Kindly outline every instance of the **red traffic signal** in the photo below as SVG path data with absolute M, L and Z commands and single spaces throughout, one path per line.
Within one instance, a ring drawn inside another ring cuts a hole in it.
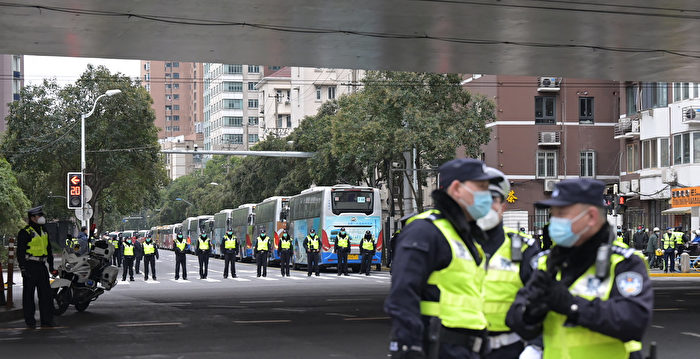
M 82 174 L 78 172 L 68 173 L 67 205 L 69 209 L 79 209 L 83 207 L 83 191 Z
M 619 198 L 618 204 L 621 205 L 625 205 L 625 197 L 621 196 Z

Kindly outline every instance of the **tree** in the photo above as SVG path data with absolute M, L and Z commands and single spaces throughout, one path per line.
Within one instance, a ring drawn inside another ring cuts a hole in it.
M 86 120 L 86 173 L 85 184 L 91 187 L 93 194 L 91 202 L 95 210 L 98 225 L 103 226 L 105 213 L 127 213 L 157 204 L 159 190 L 168 180 L 159 154 L 160 148 L 157 142 L 157 129 L 154 125 L 155 116 L 151 108 L 152 100 L 144 88 L 122 74 L 112 74 L 104 67 L 89 67 L 75 83 L 61 88 L 54 82 L 45 81 L 42 85 L 24 87 L 20 99 L 10 104 L 10 112 L 7 118 L 8 126 L 0 148 L 18 174 L 18 182 L 33 203 L 44 203 L 48 198 L 47 213 L 62 217 L 68 217 L 72 214 L 66 210 L 65 202 L 56 200 L 49 195 L 65 193 L 66 172 L 80 170 L 80 113 L 87 113 L 97 97 L 109 89 L 120 89 L 122 94 L 100 100 L 95 113 Z
M 7 235 L 15 235 L 26 223 L 24 220 L 30 203 L 18 185 L 15 175 L 12 171 L 9 163 L 4 158 L 0 158 L 0 203 L 3 203 L 3 209 L 0 213 L 0 236 Z

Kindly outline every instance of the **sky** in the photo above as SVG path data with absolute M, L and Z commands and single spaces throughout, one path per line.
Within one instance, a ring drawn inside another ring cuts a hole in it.
M 88 64 L 99 65 L 104 65 L 113 73 L 120 72 L 133 78 L 140 76 L 140 60 L 122 60 L 112 59 L 90 58 L 57 57 L 49 56 L 30 56 L 28 55 L 24 57 L 24 69 L 25 85 L 33 84 L 34 85 L 39 84 L 45 79 L 55 78 L 60 85 L 65 85 L 74 82 L 86 69 Z

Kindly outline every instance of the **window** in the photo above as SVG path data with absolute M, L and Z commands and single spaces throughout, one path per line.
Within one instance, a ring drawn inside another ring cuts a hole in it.
M 179 73 L 173 73 L 172 75 L 174 79 L 179 79 L 180 77 Z
M 593 108 L 594 101 L 594 97 L 579 97 L 579 104 L 580 108 L 579 117 L 579 124 L 594 124 L 594 106 Z
M 627 104 L 626 111 L 627 115 L 630 116 L 637 113 L 637 86 L 626 86 L 625 91 L 626 89 L 626 106 Z
M 248 108 L 258 108 L 258 99 L 249 99 L 248 102 Z
M 259 139 L 258 134 L 249 134 L 248 137 L 248 142 L 251 143 L 255 143 L 259 141 Z
M 166 131 L 172 131 L 172 127 L 170 126 L 166 126 Z
M 667 138 L 660 138 L 659 141 L 660 164 L 660 167 L 668 167 L 670 164 L 670 156 L 669 139 Z
M 595 177 L 595 151 L 584 151 L 580 153 L 580 165 L 581 163 L 580 172 L 580 177 Z
M 172 121 L 172 116 L 166 116 L 165 118 L 167 123 L 167 121 Z
M 224 65 L 224 70 L 226 74 L 241 74 L 242 72 L 242 65 L 238 64 L 227 64 L 229 65 Z
M 277 71 L 281 69 L 281 66 L 268 66 L 268 69 L 272 71 Z
M 223 126 L 224 127 L 242 127 L 242 119 L 244 118 L 237 116 L 226 116 L 222 118 Z
M 540 178 L 556 177 L 557 173 L 556 164 L 556 151 L 537 151 L 537 177 Z
M 173 97 L 173 99 L 179 99 L 180 95 L 178 94 L 174 94 Z
M 258 117 L 250 116 L 252 117 L 248 117 L 248 125 L 257 126 L 258 124 Z
M 276 127 L 278 128 L 282 128 L 286 122 L 287 126 L 287 127 L 291 127 L 291 120 L 290 115 L 278 115 L 277 120 Z
M 681 83 L 675 82 L 677 83 L 673 83 L 673 96 L 674 102 L 682 100 L 681 99 Z
M 167 89 L 171 89 L 172 88 L 172 84 L 165 84 L 165 88 Z
M 165 65 L 166 69 L 167 68 L 171 67 L 171 62 L 166 62 Z
M 241 134 L 224 134 L 221 139 L 222 143 L 227 144 L 242 144 L 243 142 L 243 135 Z
M 259 66 L 255 65 L 248 65 L 248 72 L 251 73 L 259 73 L 260 71 Z
M 166 105 L 165 108 L 166 111 L 172 111 L 172 106 L 170 105 Z
M 696 132 L 694 133 L 693 134 L 693 163 L 700 163 L 700 132 Z
M 633 144 L 628 144 L 626 147 L 627 151 L 627 172 L 631 172 L 635 171 L 639 169 L 639 147 L 637 143 Z
M 315 87 L 316 89 L 316 100 L 321 100 L 321 86 L 317 86 Z
M 551 96 L 535 96 L 535 124 L 555 124 L 555 97 Z
M 173 121 L 178 121 L 180 120 L 180 116 L 178 115 L 173 115 Z
M 242 82 L 228 82 L 228 81 L 223 83 L 224 87 L 224 91 L 229 92 L 242 92 Z
M 642 141 L 642 168 L 646 169 L 647 168 L 657 168 L 658 158 L 657 143 L 657 139 Z
M 335 99 L 336 91 L 336 87 L 334 86 L 329 86 L 328 89 L 328 99 Z
M 699 98 L 700 96 L 700 83 L 694 83 L 694 98 Z
M 255 84 L 257 83 L 253 82 L 248 82 L 248 90 L 251 91 L 255 91 Z
M 242 109 L 242 99 L 224 99 L 223 102 L 223 108 L 226 109 Z
M 288 90 L 283 90 L 280 89 L 276 90 L 276 98 L 278 102 L 279 103 L 283 103 L 286 101 L 288 102 L 290 99 L 290 91 Z
M 146 73 L 144 76 L 144 81 L 148 82 L 149 80 L 150 82 L 150 73 Z
M 144 70 L 149 71 L 150 69 L 150 62 L 146 62 L 144 65 Z
M 172 65 L 172 67 L 179 67 L 179 62 L 173 62 Z
M 667 87 L 666 83 L 658 82 L 654 82 L 650 83 L 642 83 L 642 99 L 641 108 L 642 110 L 667 106 Z
M 151 88 L 150 85 L 151 84 L 146 84 L 145 87 L 145 88 L 149 93 Z
M 675 135 L 673 138 L 673 151 L 674 157 L 673 165 L 690 163 L 690 133 L 685 133 L 683 134 Z
M 690 97 L 690 84 L 686 82 L 687 83 L 682 83 L 682 98 L 683 100 L 691 98 Z
M 291 116 L 288 115 L 286 119 L 287 123 L 287 127 L 290 128 L 292 127 Z
M 173 129 L 171 130 L 176 131 L 180 131 L 180 127 L 178 126 L 173 126 Z
M 173 87 L 176 89 L 179 89 L 180 85 L 179 87 L 179 83 L 175 83 L 174 85 L 173 83 Z M 195 84 L 196 86 L 196 81 Z
M 545 208 L 535 207 L 535 220 L 534 227 L 538 229 L 542 229 L 549 221 L 549 216 L 550 208 Z
M 173 110 L 180 110 L 180 105 L 173 105 Z

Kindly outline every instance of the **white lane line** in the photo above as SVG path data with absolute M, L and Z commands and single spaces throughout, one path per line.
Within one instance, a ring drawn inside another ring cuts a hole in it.
M 0 341 L 9 341 L 22 339 L 19 337 L 13 337 L 11 338 L 0 338 Z
M 154 280 L 147 280 L 149 281 L 145 281 L 145 283 L 152 284 L 158 284 L 161 282 Z
M 130 281 L 119 281 L 118 284 L 125 285 L 129 285 L 131 284 Z
M 282 303 L 285 301 L 281 300 L 251 300 L 245 301 L 247 300 L 243 300 L 238 302 L 241 304 L 250 304 L 269 303 Z
M 340 276 L 340 278 L 356 280 L 362 280 L 364 279 L 354 276 Z
M 164 302 L 161 304 L 165 305 L 180 306 L 187 306 L 193 304 L 190 302 Z
M 325 313 L 325 315 L 333 316 L 337 316 L 349 318 L 353 318 L 357 316 L 347 314 L 339 313 Z
M 306 312 L 306 310 L 304 309 L 286 308 L 272 308 L 272 310 L 282 311 L 293 312 Z
M 159 326 L 173 326 L 182 325 L 182 323 L 180 322 L 162 322 L 158 323 L 142 323 L 124 324 L 120 324 L 116 326 L 118 327 L 138 327 Z
M 171 281 L 177 283 L 191 283 L 191 281 L 182 279 L 174 280 L 176 279 L 168 279 Z
M 291 277 L 287 277 L 285 278 L 289 278 L 293 280 L 304 280 L 304 278 L 302 277 L 289 276 Z
M 654 311 L 679 311 L 684 310 L 683 308 L 655 308 Z
M 362 321 L 381 320 L 386 320 L 391 318 L 389 317 L 367 317 L 363 318 L 346 318 L 342 320 L 349 321 Z
M 256 277 L 256 279 L 270 281 L 276 281 L 280 279 L 265 277 Z
M 681 332 L 681 334 L 685 335 L 692 336 L 700 338 L 700 334 L 689 332 Z
M 225 305 L 224 305 L 209 305 L 208 308 L 219 309 L 241 309 L 248 308 L 245 306 Z
M 231 280 L 238 281 L 251 281 L 250 279 L 240 278 L 236 277 L 238 278 L 231 278 Z
M 652 325 L 651 327 L 660 329 L 664 329 L 664 326 L 656 325 Z
M 221 282 L 221 280 L 216 279 L 212 279 L 207 278 L 203 279 L 204 281 L 211 282 Z
M 292 321 L 290 320 L 252 320 L 250 321 L 233 321 L 233 323 L 240 324 L 256 324 L 275 323 L 288 323 Z
M 326 276 L 311 276 L 311 278 L 319 279 L 324 280 L 332 280 L 334 279 Z
M 326 299 L 326 301 L 331 302 L 336 302 L 355 301 L 368 301 L 371 299 L 367 298 L 329 298 L 331 299 Z
M 388 281 L 374 280 L 374 282 L 384 284 L 390 283 Z

